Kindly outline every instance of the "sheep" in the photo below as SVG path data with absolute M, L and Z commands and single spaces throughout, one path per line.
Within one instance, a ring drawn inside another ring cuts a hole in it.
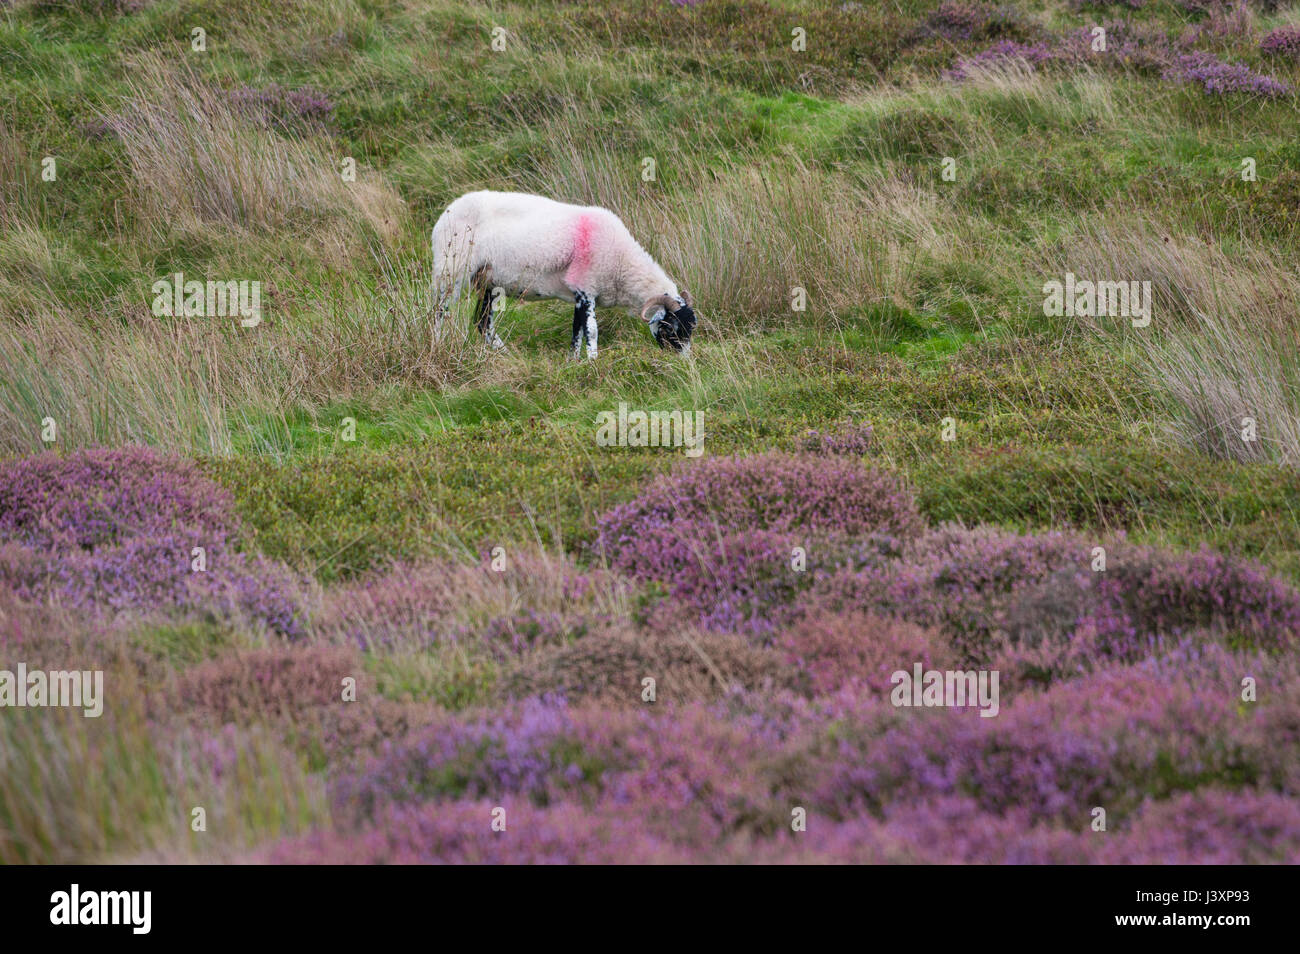
M 617 215 L 602 207 L 569 205 L 535 194 L 482 191 L 467 193 L 451 203 L 438 220 L 432 232 L 435 286 L 450 291 L 451 300 L 459 299 L 467 282 L 479 296 L 475 312 L 477 329 L 494 349 L 504 347 L 494 328 L 493 307 L 496 296 L 504 292 L 527 300 L 556 299 L 575 303 L 571 351 L 577 360 L 585 339 L 588 360 L 597 357 L 597 326 L 595 310 L 598 306 L 624 307 L 645 321 L 657 345 L 687 354 L 696 321 L 691 296 L 677 286 L 633 237 Z

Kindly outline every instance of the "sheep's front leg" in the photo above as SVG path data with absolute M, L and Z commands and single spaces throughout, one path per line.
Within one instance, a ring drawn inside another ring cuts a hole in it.
M 477 328 L 486 343 L 495 350 L 499 350 L 505 347 L 504 343 L 495 333 L 494 308 L 494 296 L 491 289 L 484 289 L 476 308 Z
M 580 357 L 582 340 L 586 341 L 588 359 L 594 359 L 597 355 L 597 326 L 594 300 L 584 292 L 576 292 L 575 297 L 575 307 L 572 340 L 572 353 L 575 360 Z

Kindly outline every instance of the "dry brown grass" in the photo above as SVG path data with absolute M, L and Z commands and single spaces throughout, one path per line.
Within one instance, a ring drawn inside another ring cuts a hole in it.
M 50 295 L 35 295 L 0 306 L 0 455 L 42 450 L 41 422 L 49 416 L 57 423 L 59 447 L 140 442 L 186 453 L 231 455 L 240 429 L 282 428 L 295 408 L 315 406 L 396 382 L 439 389 L 469 381 L 490 367 L 485 347 L 473 332 L 467 306 L 439 314 L 420 262 L 400 267 L 385 259 L 375 268 L 381 275 L 376 288 L 363 284 L 315 289 L 282 307 L 263 299 L 264 322 L 256 328 L 243 329 L 233 317 L 154 317 L 147 283 L 141 282 L 135 301 L 109 300 L 95 310 L 74 307 Z M 24 233 L 32 257 L 42 249 L 41 243 Z M 0 247 L 15 233 L 0 233 Z
M 1108 214 L 1111 225 L 1086 230 L 1057 264 L 1081 277 L 1152 282 L 1152 324 L 1134 329 L 1126 319 L 1078 319 L 1134 363 L 1158 391 L 1168 394 L 1174 407 L 1173 432 L 1179 440 L 1214 456 L 1243 461 L 1266 459 L 1300 465 L 1300 268 L 1272 251 L 1248 245 L 1231 252 L 1220 243 L 1188 235 L 1139 215 Z M 1243 440 L 1243 420 L 1254 419 L 1259 440 Z
M 129 96 L 120 111 L 106 117 L 125 150 L 137 213 L 155 229 L 189 232 L 215 225 L 232 230 L 290 235 L 311 245 L 325 260 L 345 263 L 357 252 L 359 239 L 370 236 L 389 243 L 402 225 L 404 201 L 375 174 L 359 163 L 355 182 L 344 181 L 337 152 L 324 139 L 291 136 L 257 126 L 239 113 L 221 88 L 200 78 L 184 60 L 170 60 L 156 52 L 141 55 L 135 64 Z

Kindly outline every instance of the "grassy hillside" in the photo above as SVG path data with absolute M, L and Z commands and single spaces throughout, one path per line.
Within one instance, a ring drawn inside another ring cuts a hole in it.
M 526 511 L 540 513 L 549 543 L 582 537 L 592 507 L 630 496 L 633 477 L 669 464 L 670 454 L 629 451 L 592 461 L 589 420 L 615 406 L 707 408 L 714 452 L 789 446 L 803 430 L 846 418 L 875 424 L 881 458 L 912 478 L 935 516 L 1115 528 L 1186 542 L 1203 538 L 1295 572 L 1294 530 L 1298 487 L 1283 466 L 1300 456 L 1294 326 L 1300 169 L 1294 97 L 1208 92 L 1151 64 L 1183 44 L 1293 83 L 1297 57 L 1261 53 L 1260 37 L 1297 20 L 1291 8 L 1026 4 L 1013 8 L 910 2 L 873 6 L 740 3 L 501 4 L 17 3 L 2 13 L 3 325 L 0 448 L 12 454 L 42 449 L 41 420 L 54 418 L 62 448 L 136 441 L 203 456 L 248 505 L 268 547 L 300 556 L 301 513 L 286 488 L 306 479 L 342 487 L 400 463 L 438 509 L 443 529 L 393 510 L 347 521 L 369 549 L 520 532 Z M 479 187 L 524 189 L 614 208 L 700 302 L 704 322 L 691 366 L 655 353 L 634 321 L 612 313 L 603 320 L 607 357 L 589 368 L 565 361 L 569 320 L 564 305 L 511 305 L 501 320 L 510 352 L 483 354 L 462 320 L 433 332 L 427 282 L 429 228 L 450 198 Z M 1155 279 L 1156 319 L 1146 330 L 1043 316 L 1041 284 L 1069 271 Z M 198 279 L 258 278 L 267 289 L 266 320 L 254 330 L 210 319 L 149 320 L 152 281 L 179 271 Z M 998 42 L 1068 52 L 1078 29 L 1109 27 L 1109 51 L 1040 63 L 985 57 L 960 82 L 946 75 Z M 470 469 L 491 490 L 482 498 L 456 493 L 455 473 Z M 938 441 L 941 418 L 960 421 L 956 443 Z M 1257 419 L 1258 442 L 1237 437 L 1244 416 Z M 357 419 L 356 443 L 340 442 L 340 420 Z M 1205 523 L 1227 492 L 1232 519 Z M 797 25 L 808 31 L 806 53 L 788 49 Z M 1242 158 L 1255 159 L 1256 182 L 1240 181 Z M 346 156 L 361 170 L 353 183 L 338 174 Z M 43 157 L 55 159 L 57 181 L 41 181 Z M 191 29 L 205 30 L 206 53 L 191 49 Z M 806 311 L 791 310 L 794 287 L 806 289 Z M 642 181 L 643 158 L 655 160 L 656 180 Z M 970 491 L 993 482 L 996 501 Z
M 968 0 L 736 0 L 579 2 L 463 0 L 15 0 L 0 4 L 0 463 L 21 469 L 34 457 L 143 444 L 229 495 L 229 550 L 294 576 L 295 625 L 248 624 L 179 598 L 173 612 L 106 619 L 34 585 L 14 588 L 11 630 L 72 633 L 133 680 L 183 693 L 191 669 L 283 650 L 282 635 L 307 636 L 327 672 L 361 671 L 381 699 L 365 730 L 389 739 L 385 718 L 413 724 L 558 685 L 501 658 L 402 634 L 399 647 L 332 620 L 393 567 L 439 566 L 454 577 L 499 547 L 547 566 L 504 595 L 473 575 L 471 600 L 435 626 L 571 648 L 610 626 L 650 627 L 673 576 L 619 559 L 600 528 L 621 505 L 637 505 L 655 475 L 692 470 L 678 449 L 598 447 L 595 417 L 616 407 L 704 413 L 706 459 L 846 446 L 870 473 L 891 475 L 929 532 L 950 522 L 1147 553 L 1187 553 L 1206 545 L 1235 565 L 1300 580 L 1300 8 L 1287 2 L 1021 0 L 999 5 Z M 611 208 L 696 301 L 701 321 L 689 360 L 657 349 L 636 318 L 602 311 L 599 360 L 569 359 L 570 305 L 508 302 L 496 322 L 508 348 L 492 353 L 473 335 L 470 302 L 441 317 L 430 279 L 430 228 L 452 198 L 478 188 L 515 189 Z M 215 720 L 284 770 L 275 792 L 221 795 L 241 851 L 328 818 L 324 788 L 349 743 L 291 742 L 259 707 L 256 719 Z M 112 812 L 75 824 L 20 811 L 9 791 L 0 813 L 25 839 L 0 843 L 0 859 L 60 859 L 192 851 L 170 836 L 124 834 Z M 152 284 L 179 272 L 192 279 L 261 281 L 263 320 L 154 316 Z M 1044 285 L 1067 276 L 1151 283 L 1152 321 L 1047 314 Z M 74 805 L 138 805 L 136 817 L 161 820 L 192 781 L 156 778 L 140 792 L 125 769 Z M 154 764 L 192 725 L 143 734 L 146 703 L 111 729 L 125 766 Z M 41 733 L 93 730 L 22 725 L 36 791 L 72 783 L 34 755 Z M 35 546 L 14 528 L 0 539 L 0 582 L 27 578 L 7 545 Z M 582 603 L 552 577 L 605 573 Z M 731 643 L 712 648 L 741 672 L 770 673 Z M 490 797 L 492 787 L 443 780 L 457 798 Z M 587 662 L 547 657 L 529 664 L 571 674 Z M 243 676 L 201 672 L 192 678 L 229 687 Z M 277 672 L 317 663 L 257 657 Z M 1187 777 L 1146 795 L 1198 789 Z M 907 625 L 948 626 L 898 610 Z

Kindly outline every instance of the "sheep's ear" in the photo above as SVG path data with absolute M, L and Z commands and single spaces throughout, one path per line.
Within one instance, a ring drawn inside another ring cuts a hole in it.
M 694 303 L 691 294 L 685 289 L 679 289 L 680 295 L 687 307 L 693 308 Z

